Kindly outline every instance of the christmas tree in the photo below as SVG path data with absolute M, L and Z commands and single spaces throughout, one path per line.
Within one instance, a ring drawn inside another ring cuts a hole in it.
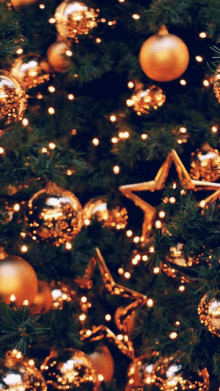
M 117 0 L 80 2 L 73 0 L 39 2 L 35 0 L 0 1 L 0 230 L 0 361 L 2 389 L 19 390 L 128 390 L 216 390 L 220 380 L 219 318 L 220 300 L 219 292 L 220 270 L 220 223 L 219 202 L 220 188 L 219 113 L 220 91 L 219 45 L 220 35 L 220 0 Z

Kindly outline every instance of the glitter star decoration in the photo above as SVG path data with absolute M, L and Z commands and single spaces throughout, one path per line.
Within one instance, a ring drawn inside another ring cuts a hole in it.
M 139 207 L 143 210 L 144 214 L 144 218 L 142 230 L 142 240 L 145 241 L 148 237 L 152 229 L 153 222 L 156 214 L 156 209 L 140 197 L 133 193 L 137 191 L 149 191 L 153 192 L 156 190 L 161 190 L 163 189 L 169 173 L 172 163 L 174 163 L 177 173 L 179 179 L 183 189 L 188 190 L 216 190 L 215 197 L 211 197 L 212 200 L 215 200 L 218 196 L 220 192 L 220 183 L 201 181 L 192 179 L 189 174 L 175 150 L 171 150 L 166 159 L 160 168 L 154 180 L 146 182 L 134 184 L 124 185 L 119 188 L 119 189 L 125 196 L 133 201 L 135 205 Z M 205 205 L 209 199 L 202 201 Z M 202 208 L 202 204 L 200 201 L 200 205 Z
M 91 330 L 86 329 L 84 324 L 82 322 L 81 339 L 82 341 L 86 340 L 95 341 L 106 338 L 120 349 L 121 352 L 132 359 L 135 357 L 133 344 L 127 325 L 128 320 L 137 309 L 139 307 L 147 303 L 147 297 L 144 295 L 121 285 L 117 284 L 112 277 L 110 272 L 98 248 L 96 248 L 96 255 L 89 262 L 83 277 L 77 277 L 75 280 L 79 287 L 83 289 L 91 289 L 93 284 L 93 274 L 97 263 L 99 268 L 105 287 L 110 294 L 127 298 L 133 300 L 130 304 L 125 307 L 120 316 L 118 322 L 123 333 L 117 336 L 107 327 L 105 325 L 93 326 Z M 85 320 L 86 316 L 82 319 Z

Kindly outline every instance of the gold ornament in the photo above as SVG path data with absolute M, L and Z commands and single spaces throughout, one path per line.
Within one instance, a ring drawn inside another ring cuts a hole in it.
M 28 300 L 29 305 L 31 305 L 38 291 L 38 282 L 36 274 L 34 270 L 31 265 L 22 258 L 17 256 L 12 255 L 8 255 L 1 247 L 0 249 L 0 298 L 8 304 L 12 301 L 16 301 L 15 302 L 18 307 L 22 306 L 24 301 Z
M 15 8 L 17 10 L 21 7 L 32 5 L 38 2 L 38 0 L 11 0 L 11 3 L 14 9 Z
M 39 56 L 35 54 L 28 54 L 17 58 L 12 66 L 11 73 L 11 75 L 19 81 L 24 87 L 30 89 L 28 88 L 36 87 L 37 85 L 49 80 L 50 77 L 49 73 L 45 72 L 44 67 L 41 66 L 41 63 L 39 59 Z
M 20 120 L 21 120 L 26 108 L 27 104 L 26 94 L 16 79 L 9 74 L 9 72 L 4 71 L 0 69 L 0 129 L 3 129 L 8 126 Z
M 147 39 L 141 48 L 139 60 L 142 69 L 147 76 L 152 79 L 159 82 L 166 82 L 174 80 L 180 77 L 186 70 L 188 66 L 189 60 L 189 53 L 188 49 L 186 45 L 180 38 L 175 35 L 169 33 L 164 25 L 160 29 L 159 33 L 154 35 Z
M 118 307 L 115 312 L 114 317 L 115 323 L 117 327 L 120 331 L 123 331 L 124 329 L 125 322 L 126 324 L 127 331 L 129 335 L 131 334 L 134 328 L 136 317 L 136 312 L 134 312 L 130 315 L 127 315 L 127 312 L 125 307 Z
M 209 298 L 207 294 L 205 294 L 201 300 L 199 305 L 198 308 L 198 312 L 201 323 L 203 323 L 208 329 L 211 333 L 216 335 L 220 338 L 220 299 L 219 295 L 216 295 L 216 297 Z
M 5 356 L 5 360 L 0 366 L 0 375 L 1 373 L 0 387 L 2 391 L 47 391 L 46 383 L 40 371 L 37 369 L 33 360 L 24 360 L 22 354 L 18 351 L 14 349 L 13 351 L 8 351 Z
M 215 96 L 220 104 L 220 67 L 219 65 L 216 69 L 214 77 L 213 89 Z
M 39 281 L 38 292 L 34 299 L 33 303 L 29 311 L 33 314 L 43 314 L 48 312 L 52 309 L 53 305 L 53 299 L 51 289 L 49 285 L 46 281 Z
M 66 56 L 66 52 L 69 48 L 65 42 L 55 42 L 49 46 L 47 53 L 47 58 L 49 63 L 55 72 L 66 72 L 70 66 L 71 64 L 71 59 Z
M 149 362 L 149 355 L 150 354 L 146 353 L 141 356 L 137 358 L 135 358 L 129 366 L 128 369 L 128 381 L 126 387 L 126 391 L 142 391 L 147 385 L 151 385 L 154 381 L 154 377 L 152 376 L 152 372 L 154 364 L 150 363 Z
M 209 181 L 215 181 L 219 178 L 220 174 L 220 152 L 216 149 L 211 148 L 211 146 L 206 142 L 200 147 L 202 148 L 197 150 L 191 154 L 191 168 L 190 172 L 193 179 Z
M 144 90 L 142 89 L 138 91 L 134 94 L 131 97 L 127 102 L 127 106 L 132 106 L 135 111 L 136 111 L 138 115 L 147 114 L 149 114 L 151 110 L 156 110 L 160 107 L 162 106 L 166 99 L 166 97 L 162 89 L 159 87 L 153 85 L 148 88 Z
M 175 165 L 178 177 L 182 186 L 186 190 L 211 190 L 220 189 L 220 184 L 213 182 L 200 181 L 192 179 L 180 159 L 175 150 L 172 150 L 168 155 L 165 161 L 159 170 L 154 180 L 147 182 L 125 185 L 120 187 L 119 189 L 125 196 L 133 201 L 135 205 L 139 207 L 143 210 L 144 214 L 144 219 L 142 232 L 142 236 L 143 240 L 146 240 L 150 234 L 156 214 L 156 209 L 141 198 L 132 192 L 141 191 L 150 191 L 161 190 L 163 189 L 169 173 L 172 162 Z M 220 190 L 217 190 L 212 196 L 214 201 L 219 196 Z M 206 200 L 208 201 L 211 196 Z
M 78 35 L 88 34 L 92 28 L 97 27 L 97 18 L 99 13 L 98 9 L 89 8 L 85 3 L 79 1 L 69 0 L 64 0 L 57 8 L 54 16 L 56 20 L 56 26 L 58 33 L 62 36 L 66 38 L 74 38 Z
M 49 355 L 41 366 L 41 370 L 43 375 L 50 390 L 68 390 L 72 391 L 76 390 L 81 391 L 91 390 L 96 391 L 97 389 L 97 376 L 96 372 L 93 367 L 92 363 L 88 356 L 81 351 L 74 349 L 68 348 L 70 349 L 66 349 L 59 354 L 53 351 Z
M 89 357 L 93 364 L 93 366 L 97 373 L 102 375 L 104 379 L 105 382 L 109 382 L 112 380 L 114 373 L 114 361 L 112 356 L 109 350 L 106 346 L 102 346 L 98 348 L 98 350 L 93 353 L 89 355 Z
M 124 229 L 127 224 L 127 219 L 128 217 L 126 208 L 120 208 L 118 205 L 116 208 L 108 210 L 107 205 L 107 197 L 101 196 L 93 198 L 85 205 L 83 210 L 84 214 L 84 223 L 88 226 L 93 218 L 97 218 L 99 222 L 103 221 L 103 226 L 114 227 L 117 229 Z
M 175 265 L 176 265 L 182 268 L 187 268 L 192 267 L 193 263 L 193 261 L 191 257 L 190 256 L 187 260 L 182 250 L 183 250 L 183 244 L 179 243 L 178 242 L 177 246 L 173 247 L 170 248 L 170 252 L 171 256 L 167 258 L 171 266 L 164 263 L 162 265 L 162 270 L 170 277 L 174 278 L 178 278 L 180 279 L 182 283 L 189 282 L 189 280 L 183 274 L 181 270 L 177 269 L 175 269 Z
M 39 240 L 48 242 L 58 246 L 66 243 L 74 239 L 81 229 L 83 224 L 82 207 L 77 197 L 71 192 L 56 186 L 56 184 L 49 182 L 45 188 L 34 194 L 28 203 L 29 212 L 28 213 L 28 219 L 29 231 L 33 240 Z
M 183 365 L 181 364 L 180 360 L 172 358 L 164 358 L 157 361 L 154 366 L 152 373 L 154 381 L 158 389 L 166 391 L 186 390 L 205 391 L 209 391 L 209 375 L 207 369 L 205 368 L 201 370 L 197 373 L 190 370 L 183 369 Z
M 89 261 L 88 266 L 83 277 L 77 277 L 75 280 L 79 287 L 83 289 L 91 289 L 93 284 L 93 276 L 95 267 L 97 263 L 99 267 L 100 271 L 105 287 L 110 294 L 128 298 L 133 300 L 133 302 L 125 307 L 123 315 L 120 319 L 120 323 L 121 329 L 123 333 L 122 338 L 118 338 L 109 328 L 104 325 L 97 326 L 93 326 L 91 331 L 86 330 L 84 326 L 80 333 L 81 335 L 81 340 L 85 340 L 96 341 L 105 338 L 109 339 L 113 343 L 120 349 L 122 353 L 123 353 L 134 360 L 134 349 L 133 344 L 131 338 L 128 333 L 127 324 L 126 319 L 139 307 L 146 304 L 147 298 L 146 296 L 142 294 L 130 289 L 115 283 L 105 262 L 98 248 L 96 248 L 96 256 Z

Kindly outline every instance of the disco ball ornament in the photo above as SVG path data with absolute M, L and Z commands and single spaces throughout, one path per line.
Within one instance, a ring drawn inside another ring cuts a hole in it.
M 206 294 L 205 294 L 201 300 L 199 305 L 198 308 L 198 313 L 201 323 L 205 325 L 211 333 L 220 337 L 220 295 L 216 293 L 216 296 L 211 298 Z
M 4 130 L 5 129 L 16 122 L 22 119 L 24 113 L 26 109 L 27 104 L 27 100 L 25 92 L 17 80 L 6 71 L 0 69 L 0 129 Z
M 127 105 L 131 107 L 135 110 L 138 115 L 147 114 L 149 114 L 151 111 L 156 110 L 163 105 L 166 99 L 166 97 L 162 89 L 159 87 L 153 85 L 148 88 L 143 90 L 143 89 L 140 90 L 133 94 L 130 99 L 127 100 Z
M 118 206 L 112 209 L 108 209 L 107 202 L 107 197 L 103 196 L 99 196 L 91 199 L 88 202 L 84 207 L 83 211 L 84 215 L 84 224 L 88 226 L 95 217 L 99 222 L 103 222 L 103 226 L 108 227 L 113 227 L 117 229 L 122 229 L 126 228 L 128 216 L 126 208 L 122 208 Z
M 140 52 L 139 58 L 141 67 L 145 74 L 150 78 L 156 81 L 161 82 L 166 82 L 174 80 L 180 77 L 186 70 L 188 66 L 189 60 L 189 53 L 188 49 L 186 45 L 180 38 L 175 35 L 169 33 L 164 25 L 160 29 L 158 33 L 148 38 L 142 46 Z
M 201 147 L 191 154 L 191 168 L 190 172 L 191 176 L 194 180 L 211 181 L 217 181 L 220 176 L 220 153 L 217 149 L 213 149 L 206 141 Z
M 79 1 L 68 0 L 64 0 L 57 8 L 54 16 L 56 20 L 56 26 L 58 33 L 62 36 L 66 38 L 75 38 L 79 35 L 88 34 L 93 28 L 97 27 L 97 18 L 100 10 L 91 8 L 84 3 Z
M 220 67 L 219 65 L 216 69 L 213 82 L 213 89 L 215 96 L 220 104 Z
M 5 360 L 0 366 L 0 387 L 2 391 L 13 391 L 17 390 L 22 391 L 47 391 L 46 383 L 40 371 L 37 369 L 33 360 L 24 360 L 24 359 L 21 353 L 14 349 L 13 351 L 8 351 L 5 356 Z
M 57 246 L 67 243 L 74 239 L 81 229 L 83 224 L 83 212 L 82 207 L 77 197 L 69 191 L 57 186 L 55 183 L 49 182 L 45 188 L 35 193 L 28 203 L 28 216 L 27 218 L 29 230 L 33 240 L 42 241 L 53 244 Z
M 42 68 L 40 60 L 38 55 L 34 54 L 28 54 L 17 58 L 12 66 L 11 73 L 11 75 L 15 78 L 27 89 L 29 89 L 45 82 L 49 80 L 50 76 L 50 74 L 46 72 L 45 73 L 45 69 L 44 65 Z
M 187 257 L 184 255 L 183 248 L 183 244 L 178 242 L 177 246 L 171 247 L 170 248 L 170 256 L 166 257 L 170 264 L 164 263 L 162 265 L 162 269 L 165 273 L 168 276 L 174 278 L 180 279 L 182 283 L 189 282 L 188 278 L 182 273 L 184 273 L 184 269 L 192 267 L 193 263 L 193 259 L 190 257 L 185 258 Z M 178 268 L 176 269 L 175 267 L 177 264 Z
M 63 390 L 76 391 L 96 391 L 98 382 L 97 375 L 96 371 L 94 370 L 92 362 L 88 356 L 81 351 L 75 349 L 66 349 L 61 353 L 51 352 L 50 356 L 47 357 L 44 362 L 41 366 L 41 370 L 44 377 L 46 381 L 49 391 L 58 390 L 65 391 Z
M 134 359 L 130 365 L 129 365 L 127 374 L 128 380 L 126 387 L 126 391 L 139 391 L 143 390 L 144 386 L 148 386 L 152 385 L 155 381 L 154 377 L 152 375 L 153 368 L 154 364 L 149 362 L 149 354 L 145 354 L 141 356 Z
M 197 372 L 193 372 L 190 368 L 184 368 L 180 361 L 180 360 L 172 358 L 163 358 L 158 360 L 154 365 L 153 369 L 152 374 L 155 380 L 155 384 L 158 388 L 158 390 L 171 391 L 191 390 L 198 391 L 209 391 L 209 374 L 206 368 L 202 369 Z

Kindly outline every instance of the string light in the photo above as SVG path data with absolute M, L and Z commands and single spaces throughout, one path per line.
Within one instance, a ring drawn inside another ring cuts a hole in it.
M 68 250 L 72 249 L 72 244 L 68 242 L 65 244 L 65 248 Z
M 125 2 L 125 0 L 117 0 L 121 3 Z
M 45 5 L 43 4 L 39 4 L 39 8 L 42 9 L 46 8 L 45 7 Z
M 39 100 L 43 98 L 43 96 L 39 91 L 37 94 L 37 99 L 39 99 Z
M 105 320 L 108 321 L 112 320 L 111 319 L 111 315 L 110 314 L 106 314 L 105 316 Z
M 101 38 L 96 38 L 95 42 L 98 44 L 102 42 Z
M 104 381 L 104 376 L 102 374 L 98 374 L 98 379 L 100 382 Z
M 14 211 L 16 211 L 16 212 L 20 210 L 20 206 L 17 202 L 16 205 L 15 203 L 13 207 Z
M 28 306 L 29 305 L 29 301 L 26 299 L 25 299 L 22 304 L 24 306 Z
M 216 126 L 212 126 L 211 130 L 213 133 L 217 133 L 218 131 L 218 127 Z
M 24 253 L 28 251 L 28 247 L 26 245 L 22 245 L 21 248 L 21 252 Z
M 198 55 L 198 56 L 195 57 L 196 61 L 198 62 L 202 62 L 203 61 L 203 57 Z
M 66 55 L 69 57 L 73 55 L 73 52 L 69 49 L 67 50 L 66 51 Z
M 54 24 L 56 21 L 56 19 L 52 17 L 48 20 L 49 23 Z
M 17 301 L 16 300 L 16 298 L 14 294 L 13 293 L 10 297 L 10 301 L 13 302 Z
M 90 225 L 91 221 L 89 219 L 85 219 L 84 222 L 85 225 L 88 226 Z
M 166 217 L 164 216 L 166 215 L 164 211 L 160 211 L 159 213 L 159 217 L 162 218 Z
M 148 299 L 147 301 L 147 305 L 150 309 L 151 308 L 154 306 L 154 301 L 152 299 Z
M 29 122 L 27 118 L 23 118 L 22 120 L 22 124 L 24 127 L 28 126 Z
M 140 239 L 137 235 L 135 238 L 134 236 L 133 242 L 135 243 L 139 243 Z
M 48 113 L 51 115 L 55 114 L 55 109 L 53 107 L 49 107 L 48 109 Z
M 48 152 L 47 148 L 43 147 L 41 150 L 42 153 L 47 153 Z
M 4 154 L 4 148 L 0 147 L 0 154 Z
M 151 253 L 154 253 L 155 249 L 152 245 L 149 249 L 150 254 Z
M 130 133 L 127 131 L 125 131 L 124 134 L 124 138 L 126 139 L 130 137 Z
M 143 255 L 142 259 L 145 263 L 148 259 L 148 256 L 147 255 Z
M 128 84 L 128 88 L 132 89 L 133 87 L 134 89 L 134 83 L 131 81 L 129 81 Z
M 115 115 L 111 115 L 110 118 L 111 123 L 112 122 L 116 122 L 117 118 Z
M 71 169 L 67 169 L 66 174 L 69 176 L 71 176 L 73 173 Z
M 26 233 L 25 232 L 21 232 L 20 235 L 23 239 L 24 238 L 26 237 Z
M 119 174 L 120 172 L 120 167 L 117 165 L 113 167 L 113 170 L 114 174 Z
M 179 326 L 180 325 L 180 321 L 176 321 L 175 324 L 175 326 Z
M 116 137 L 112 137 L 111 140 L 112 143 L 114 144 L 118 142 L 118 138 Z
M 138 260 L 135 258 L 133 258 L 132 261 L 132 263 L 134 266 L 138 264 Z
M 17 55 L 18 53 L 19 55 L 23 53 L 23 49 L 22 48 L 18 48 L 16 51 Z
M 187 128 L 185 127 L 180 127 L 179 129 L 180 133 L 185 134 L 187 132 Z
M 209 87 L 210 83 L 209 80 L 205 79 L 203 80 L 203 84 L 205 87 Z
M 126 236 L 129 237 L 131 237 L 133 234 L 132 230 L 127 230 L 126 232 Z
M 51 150 L 52 148 L 52 150 L 56 148 L 56 144 L 52 142 L 51 141 L 48 145 Z
M 126 272 L 125 271 L 124 276 L 126 279 L 130 279 L 131 275 L 129 272 Z
M 206 207 L 204 206 L 206 205 L 205 200 L 201 200 L 203 201 L 200 201 L 199 206 L 202 208 Z
M 128 107 L 132 107 L 134 104 L 134 100 L 130 99 L 128 99 L 127 98 L 126 103 Z
M 153 270 L 154 274 L 159 274 L 160 270 L 160 268 L 159 267 L 155 267 Z
M 99 139 L 98 138 L 94 138 L 92 141 L 92 143 L 96 146 L 100 145 L 99 144 Z
M 76 135 L 77 134 L 77 130 L 76 129 L 72 129 L 71 131 L 71 135 Z
M 171 332 L 173 333 L 170 333 L 169 337 L 171 337 L 169 338 L 173 340 L 177 338 L 178 334 L 176 332 Z
M 132 17 L 133 19 L 138 20 L 140 19 L 140 15 L 138 14 L 133 14 Z
M 106 20 L 105 18 L 101 18 L 101 20 L 100 20 L 103 24 L 104 22 L 105 24 Z
M 68 99 L 70 100 L 74 100 L 75 98 L 76 97 L 72 94 L 68 94 Z
M 52 93 L 56 91 L 56 90 L 54 86 L 49 86 L 48 89 L 48 91 Z
M 155 223 L 155 226 L 157 229 L 161 229 L 162 225 L 162 222 L 159 220 L 158 219 Z
M 185 291 L 185 286 L 181 285 L 182 286 L 179 286 L 178 290 L 181 292 Z
M 79 317 L 80 322 L 81 321 L 85 321 L 86 317 L 86 314 L 81 314 Z
M 200 32 L 199 35 L 200 38 L 206 38 L 207 36 L 206 32 Z
M 187 83 L 188 82 L 184 79 L 181 79 L 180 82 L 181 85 L 185 86 Z
M 172 205 L 173 204 L 176 202 L 176 198 L 174 197 L 170 197 L 169 201 Z
M 28 363 L 30 366 L 34 366 L 35 365 L 35 361 L 32 359 L 31 358 L 28 362 Z
M 118 270 L 118 274 L 121 275 L 125 274 L 124 273 L 124 269 L 123 268 L 119 268 Z
M 144 133 L 141 135 L 141 137 L 144 141 L 145 140 L 148 138 L 148 135 Z

